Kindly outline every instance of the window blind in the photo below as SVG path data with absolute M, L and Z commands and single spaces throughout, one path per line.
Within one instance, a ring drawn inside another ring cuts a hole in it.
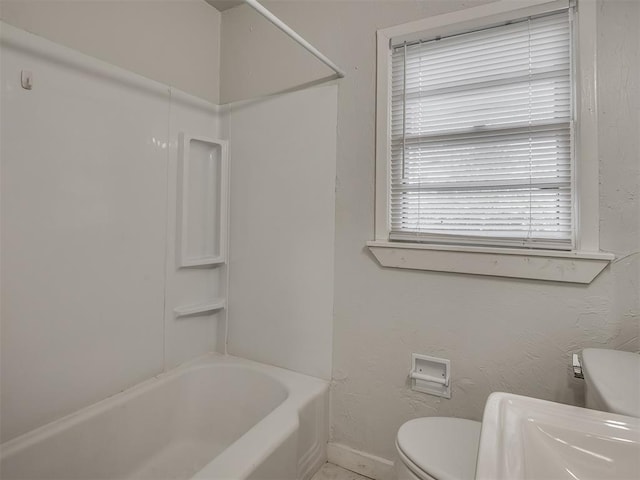
M 525 20 L 441 39 L 392 46 L 390 188 L 390 239 L 424 241 L 566 249 L 572 248 L 573 242 L 571 27 L 568 11 Z

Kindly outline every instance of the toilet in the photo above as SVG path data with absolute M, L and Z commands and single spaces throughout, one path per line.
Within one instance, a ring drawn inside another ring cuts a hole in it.
M 585 403 L 587 408 L 609 412 L 627 416 L 640 417 L 640 355 L 635 353 L 605 349 L 588 348 L 582 351 L 582 368 L 585 381 Z
M 395 472 L 398 480 L 473 480 L 475 476 L 476 464 L 481 426 L 480 422 L 463 419 L 446 417 L 425 417 L 411 420 L 403 424 L 399 429 L 396 441 L 397 458 L 395 464 Z
M 480 422 L 462 419 L 445 417 L 426 417 L 411 420 L 403 424 L 399 429 L 396 440 L 396 449 L 395 474 L 397 480 L 474 480 L 475 474 L 481 426 Z M 603 349 L 590 349 L 582 350 L 582 367 L 585 379 L 586 407 L 629 416 L 640 417 L 640 355 L 634 353 Z

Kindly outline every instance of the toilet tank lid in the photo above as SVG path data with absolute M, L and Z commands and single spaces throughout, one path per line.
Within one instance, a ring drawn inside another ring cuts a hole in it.
M 594 388 L 605 403 L 610 412 L 629 416 L 640 417 L 640 355 L 635 353 L 607 349 L 587 348 L 582 351 L 582 364 L 585 376 L 590 388 Z

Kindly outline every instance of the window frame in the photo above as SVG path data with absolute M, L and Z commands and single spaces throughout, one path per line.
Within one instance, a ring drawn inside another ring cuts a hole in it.
M 492 3 L 411 22 L 377 31 L 376 171 L 375 208 L 375 240 L 366 244 L 382 266 L 391 267 L 549 280 L 580 283 L 589 283 L 607 266 L 615 255 L 599 251 L 599 182 L 596 77 L 596 0 L 577 0 L 574 22 L 575 95 L 576 123 L 574 146 L 575 155 L 573 176 L 575 241 L 574 249 L 565 251 L 536 249 L 402 242 L 389 240 L 390 228 L 389 202 L 390 196 L 390 115 L 391 43 L 416 40 L 421 38 L 451 35 L 499 24 L 511 20 L 552 12 L 570 6 L 570 0 L 503 0 Z

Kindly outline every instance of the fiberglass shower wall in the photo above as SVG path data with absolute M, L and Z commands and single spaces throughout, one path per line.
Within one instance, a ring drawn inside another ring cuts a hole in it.
M 220 119 L 214 105 L 2 23 L 1 53 L 2 95 L 1 143 L 2 299 L 1 397 L 2 442 L 149 378 L 184 361 L 222 347 L 225 309 L 214 308 L 179 316 L 180 309 L 218 305 L 225 294 L 226 262 L 182 269 L 178 257 L 177 236 L 179 141 L 182 137 L 214 139 L 219 136 Z M 212 175 L 208 179 L 220 182 L 220 147 L 208 142 L 193 148 L 190 210 L 193 220 L 187 227 L 191 241 L 188 253 L 196 257 L 213 255 L 201 246 L 215 235 L 203 217 L 221 219 L 205 202 L 220 196 L 197 173 Z M 21 88 L 21 73 L 28 70 L 33 76 L 32 90 Z

